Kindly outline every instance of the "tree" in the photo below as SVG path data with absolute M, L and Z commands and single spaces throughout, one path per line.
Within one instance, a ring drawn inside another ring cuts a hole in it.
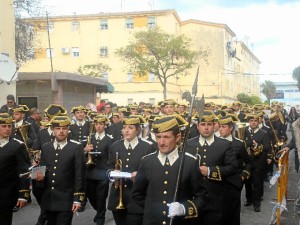
M 300 66 L 299 66 L 293 70 L 292 76 L 296 81 L 297 79 L 297 84 L 299 91 L 300 89 Z
M 251 101 L 253 105 L 258 104 L 262 104 L 262 102 L 259 96 L 252 95 L 254 96 L 250 96 Z
M 89 64 L 82 66 L 81 65 L 78 69 L 78 72 L 82 75 L 92 77 L 98 78 L 102 78 L 102 74 L 111 70 L 111 69 L 108 65 L 101 63 L 97 63 L 99 64 Z
M 133 73 L 142 76 L 152 73 L 158 78 L 163 88 L 163 95 L 166 100 L 166 90 L 167 82 L 170 77 L 177 77 L 181 75 L 188 75 L 188 70 L 194 66 L 199 58 L 201 58 L 207 63 L 207 58 L 209 54 L 209 50 L 200 50 L 194 51 L 189 49 L 192 44 L 191 40 L 182 35 L 172 35 L 167 33 L 156 27 L 149 29 L 146 31 L 141 31 L 134 33 L 133 40 L 129 42 L 129 44 L 116 50 L 116 55 L 127 64 L 125 68 Z
M 27 61 L 32 58 L 33 54 L 33 42 L 35 35 L 34 26 L 23 18 L 30 16 L 40 16 L 43 11 L 40 5 L 42 0 L 14 0 L 15 16 L 15 54 L 16 60 L 19 65 Z
M 247 103 L 248 105 L 252 105 L 252 100 L 250 96 L 244 93 L 239 93 L 237 96 L 237 100 L 243 103 Z
M 275 85 L 272 81 L 268 80 L 266 80 L 265 83 L 262 84 L 262 92 L 266 97 L 268 101 L 269 105 L 270 103 L 270 99 L 276 96 L 276 89 Z

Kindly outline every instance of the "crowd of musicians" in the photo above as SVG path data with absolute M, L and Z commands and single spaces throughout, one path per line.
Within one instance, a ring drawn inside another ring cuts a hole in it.
M 80 105 L 74 106 L 69 114 L 62 105 L 50 104 L 43 112 L 43 117 L 37 108 L 30 109 L 25 105 L 17 105 L 1 108 L 0 123 L 0 224 L 12 224 L 13 209 L 24 207 L 30 201 L 32 193 L 40 206 L 41 211 L 36 225 L 67 225 L 72 223 L 73 214 L 84 211 L 86 202 L 90 202 L 95 211 L 94 223 L 100 225 L 105 223 L 106 209 L 112 211 L 116 225 L 154 225 L 161 224 L 240 225 L 241 194 L 244 184 L 247 201 L 242 205 L 252 206 L 255 212 L 260 212 L 260 207 L 264 192 L 264 181 L 271 175 L 276 167 L 276 156 L 286 140 L 287 114 L 280 103 L 275 103 L 271 106 L 257 105 L 253 107 L 237 102 L 224 106 L 206 102 L 202 117 L 194 109 L 190 124 L 188 116 L 189 102 L 176 102 L 172 99 L 168 99 L 154 106 L 147 104 L 116 107 L 110 102 L 105 103 L 103 111 L 99 112 Z M 178 186 L 176 185 L 180 163 L 184 156 L 182 172 Z M 127 173 L 128 177 L 116 177 L 111 174 L 122 171 Z M 45 166 L 45 171 L 37 169 L 33 179 L 33 169 Z M 181 145 L 186 134 L 187 144 Z M 111 189 L 108 183 L 112 182 Z M 174 199 L 175 190 L 177 194 Z

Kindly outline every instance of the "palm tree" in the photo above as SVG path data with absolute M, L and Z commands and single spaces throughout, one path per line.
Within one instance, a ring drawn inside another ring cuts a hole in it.
M 272 81 L 268 80 L 266 80 L 265 83 L 262 84 L 262 92 L 266 97 L 270 105 L 270 99 L 275 96 L 276 96 L 276 89 L 275 85 Z

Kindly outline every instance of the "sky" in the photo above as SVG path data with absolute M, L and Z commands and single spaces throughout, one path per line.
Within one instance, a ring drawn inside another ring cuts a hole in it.
M 243 41 L 254 54 L 261 61 L 259 77 L 262 83 L 265 80 L 270 80 L 275 82 L 286 81 L 293 81 L 291 75 L 294 69 L 300 65 L 300 32 L 298 31 L 300 18 L 300 0 L 198 0 L 83 0 L 41 0 L 45 6 L 50 16 L 54 15 L 92 14 L 102 12 L 119 12 L 168 9 L 175 9 L 182 21 L 189 19 L 196 19 L 204 21 L 227 24 L 231 30 L 235 33 L 237 41 Z

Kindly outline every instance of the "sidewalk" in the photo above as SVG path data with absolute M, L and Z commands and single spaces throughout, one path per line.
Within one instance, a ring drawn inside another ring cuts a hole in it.
M 261 212 L 255 213 L 252 206 L 248 207 L 243 206 L 245 199 L 245 193 L 243 189 L 242 196 L 241 221 L 241 225 L 269 225 L 272 213 L 273 206 L 275 205 L 270 202 L 277 202 L 277 187 L 278 183 L 269 189 L 269 183 L 265 181 L 264 190 L 264 195 L 263 200 L 261 206 Z M 289 171 L 288 184 L 287 207 L 288 211 L 282 212 L 281 217 L 281 221 L 280 225 L 300 225 L 299 220 L 300 216 L 296 215 L 294 211 L 294 200 L 296 196 L 297 192 L 297 184 L 300 177 L 295 170 L 294 163 L 294 149 L 289 154 Z

